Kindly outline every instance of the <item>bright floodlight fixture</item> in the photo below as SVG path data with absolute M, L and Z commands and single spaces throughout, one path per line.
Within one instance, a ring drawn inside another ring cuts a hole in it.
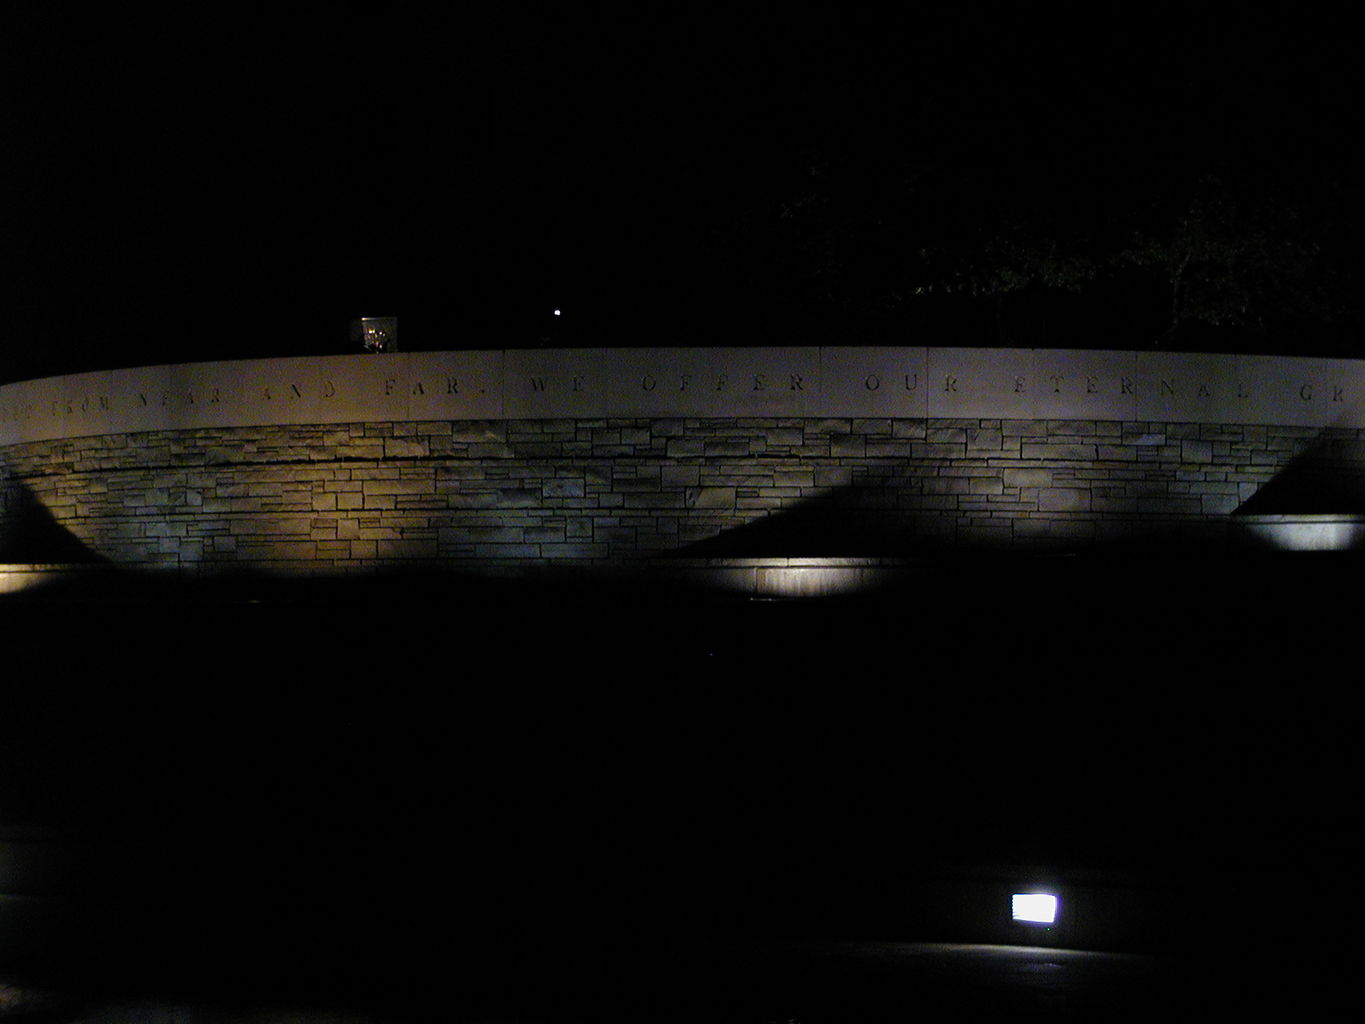
M 1058 901 L 1055 895 L 1044 893 L 1018 893 L 1011 896 L 1012 920 L 1028 923 L 1049 925 L 1055 923 L 1058 905 Z

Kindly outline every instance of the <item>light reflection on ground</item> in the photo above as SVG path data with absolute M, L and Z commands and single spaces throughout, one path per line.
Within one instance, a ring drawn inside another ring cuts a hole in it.
M 201 997 L 77 997 L 0 985 L 0 1017 L 58 1019 L 76 1024 L 377 1024 L 409 1021 L 436 1011 L 443 1019 L 475 1021 L 637 1020 L 717 1020 L 743 1022 L 904 1019 L 926 1011 L 1026 1015 L 1044 1009 L 1064 1020 L 1138 1019 L 1138 1012 L 1155 1012 L 1170 994 L 1168 962 L 1158 957 L 1014 946 L 863 941 L 751 945 L 727 950 L 699 947 L 617 974 L 610 963 L 600 965 L 610 984 L 556 977 L 554 965 L 546 965 L 547 987 L 528 963 L 521 987 L 462 1001 L 457 986 L 451 986 L 443 1003 L 418 1008 L 399 999 L 392 1005 L 312 1007 L 234 1003 L 231 991 Z

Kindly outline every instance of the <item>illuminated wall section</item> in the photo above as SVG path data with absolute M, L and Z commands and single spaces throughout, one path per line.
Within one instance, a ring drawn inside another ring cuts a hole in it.
M 1351 361 L 1146 353 L 896 348 L 716 349 L 414 352 L 139 368 L 11 384 L 0 389 L 0 543 L 7 563 L 54 561 L 24 538 L 61 532 L 77 549 L 121 565 L 189 570 L 233 566 L 319 574 L 398 566 L 621 566 L 653 561 L 727 566 L 754 585 L 780 592 L 823 593 L 874 581 L 884 561 L 944 548 L 1090 547 L 1164 537 L 1325 547 L 1355 544 L 1364 520 L 1350 489 L 1278 510 L 1266 485 L 1311 461 L 1319 479 L 1354 479 L 1365 464 L 1365 366 Z

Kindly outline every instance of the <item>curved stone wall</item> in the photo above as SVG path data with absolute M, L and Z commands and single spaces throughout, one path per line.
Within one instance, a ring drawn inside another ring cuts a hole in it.
M 827 559 L 879 560 L 961 547 L 1091 547 L 1175 536 L 1219 543 L 1294 523 L 1309 545 L 1338 546 L 1355 538 L 1359 468 L 1365 464 L 1365 366 L 1347 361 L 1144 353 L 995 350 L 800 348 L 758 349 L 558 350 L 367 355 L 141 368 L 20 383 L 0 388 L 1 558 L 8 563 L 106 560 L 120 565 L 195 570 L 232 567 L 329 574 L 403 565 L 475 568 L 568 565 L 606 567 L 665 561 L 786 566 Z

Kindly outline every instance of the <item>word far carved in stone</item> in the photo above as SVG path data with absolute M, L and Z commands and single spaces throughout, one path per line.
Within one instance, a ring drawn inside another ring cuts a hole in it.
M 386 378 L 383 382 L 382 389 L 384 396 L 392 396 L 398 394 L 405 394 L 409 396 L 425 396 L 432 394 L 458 395 L 463 394 L 461 378 L 448 376 L 439 382 L 425 382 L 420 379 L 409 383 L 395 378 Z

